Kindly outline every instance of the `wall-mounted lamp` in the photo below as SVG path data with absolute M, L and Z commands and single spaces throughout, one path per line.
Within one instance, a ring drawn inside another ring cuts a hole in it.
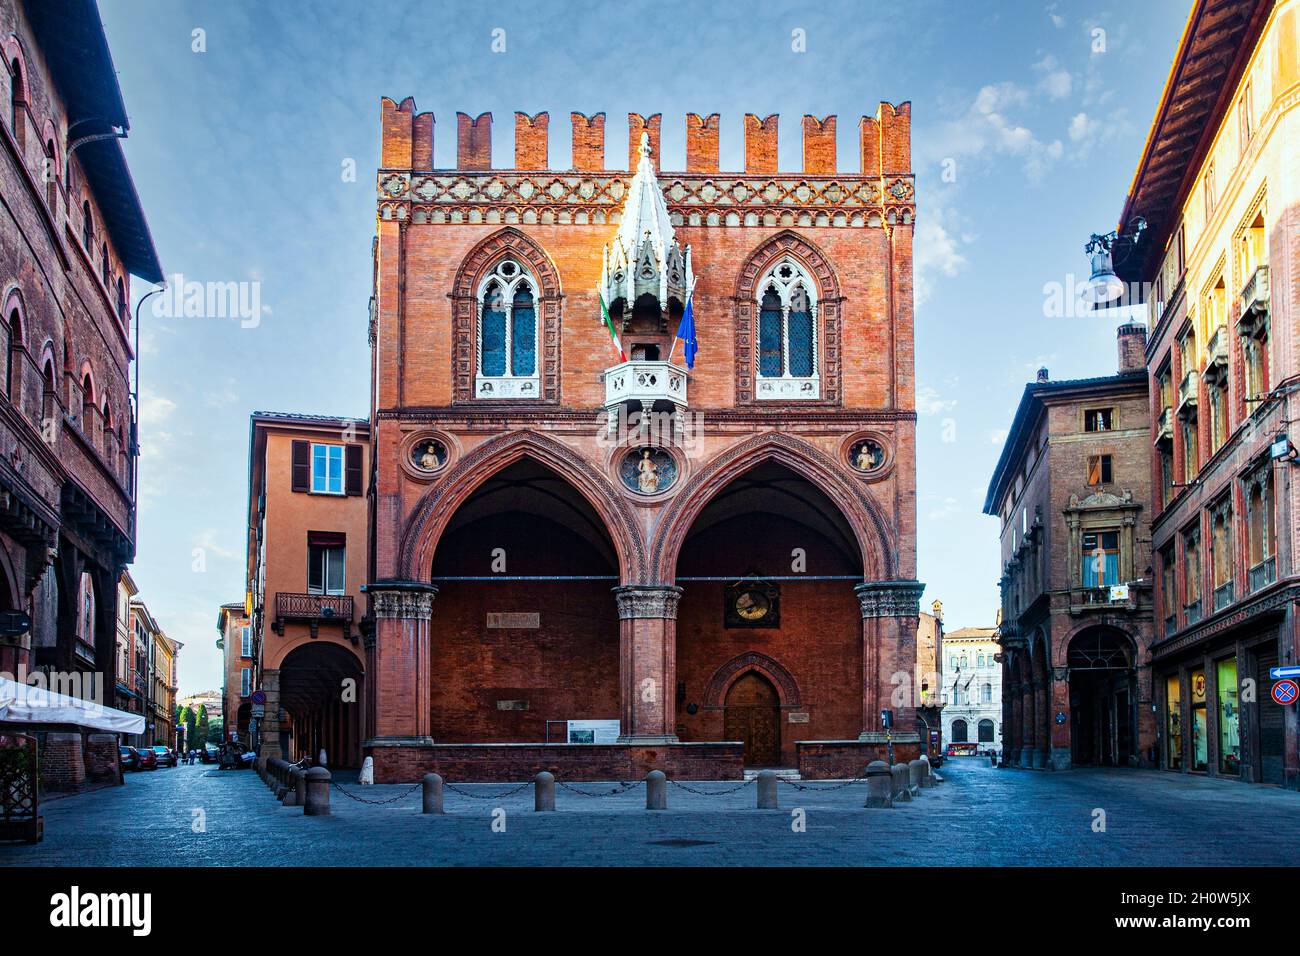
M 1084 302 L 1095 305 L 1112 301 L 1121 297 L 1125 290 L 1125 284 L 1114 272 L 1116 258 L 1120 264 L 1127 259 L 1147 225 L 1145 219 L 1139 216 L 1131 221 L 1126 231 L 1115 230 L 1103 235 L 1092 234 L 1084 250 L 1090 256 L 1091 272 L 1089 280 L 1081 290 L 1080 297 Z
M 1300 454 L 1285 432 L 1278 432 L 1270 446 L 1270 459 L 1276 461 L 1296 461 Z

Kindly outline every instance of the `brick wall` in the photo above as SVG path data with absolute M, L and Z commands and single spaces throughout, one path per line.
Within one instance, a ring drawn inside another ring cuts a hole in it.
M 889 747 L 888 743 L 851 740 L 824 740 L 820 741 L 801 741 L 797 743 L 797 765 L 801 778 L 810 780 L 825 779 L 851 779 L 863 777 L 868 764 L 876 760 L 889 761 Z M 893 744 L 894 763 L 906 763 L 921 756 L 921 744 L 915 740 L 901 739 Z
M 672 780 L 740 780 L 743 774 L 741 746 L 734 743 L 665 745 L 654 747 L 617 745 L 457 745 L 451 744 L 428 747 L 377 747 L 373 751 L 376 784 L 415 782 L 428 773 L 437 772 L 450 782 L 524 782 L 543 770 L 551 770 L 558 779 L 568 781 L 628 781 L 642 778 L 653 769 L 661 770 Z
M 44 744 L 39 753 L 41 785 L 46 789 L 60 791 L 79 789 L 86 782 L 86 766 L 83 751 L 83 739 L 81 733 L 69 732 L 50 732 L 45 734 Z

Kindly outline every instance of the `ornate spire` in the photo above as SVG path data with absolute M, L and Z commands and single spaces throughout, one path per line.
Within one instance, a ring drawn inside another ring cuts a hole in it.
M 602 288 L 609 305 L 621 298 L 628 313 L 637 298 L 647 293 L 654 294 L 661 310 L 666 310 L 669 297 L 675 297 L 683 304 L 692 280 L 689 246 L 684 251 L 677 243 L 664 196 L 650 159 L 651 151 L 648 134 L 642 132 L 639 148 L 640 158 L 629 186 L 621 221 L 613 243 L 603 251 Z

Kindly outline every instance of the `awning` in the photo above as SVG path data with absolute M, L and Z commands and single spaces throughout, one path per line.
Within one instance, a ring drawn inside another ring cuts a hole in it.
M 42 687 L 28 685 L 0 677 L 0 722 L 24 724 L 69 724 L 112 733 L 138 734 L 145 731 L 145 718 L 141 715 L 128 713 L 94 702 L 54 692 Z

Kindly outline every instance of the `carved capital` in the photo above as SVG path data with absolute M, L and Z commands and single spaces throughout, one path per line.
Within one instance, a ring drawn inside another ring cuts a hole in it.
M 858 597 L 863 619 L 894 617 L 919 617 L 919 610 L 920 601 L 925 585 L 916 581 L 886 581 L 884 582 L 867 582 L 855 585 L 854 590 Z
M 433 601 L 438 589 L 434 585 L 411 581 L 380 581 L 363 588 L 373 598 L 374 617 L 378 619 L 426 619 L 431 616 Z
M 641 585 L 627 585 L 613 588 L 620 620 L 639 619 L 675 619 L 680 598 L 683 591 L 681 587 L 666 585 L 651 586 Z

